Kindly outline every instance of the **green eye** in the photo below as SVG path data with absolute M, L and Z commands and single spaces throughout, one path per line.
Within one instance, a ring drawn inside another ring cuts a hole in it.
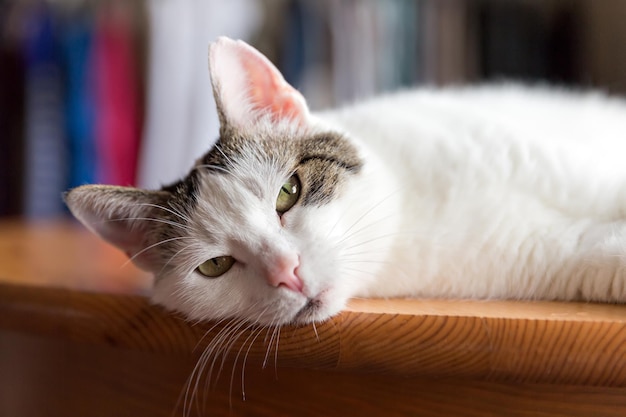
M 230 256 L 221 256 L 210 259 L 199 265 L 197 269 L 199 273 L 209 278 L 216 278 L 222 275 L 228 271 L 232 267 L 235 262 L 234 258 Z
M 297 175 L 293 174 L 289 179 L 288 182 L 284 183 L 281 188 L 278 195 L 276 202 L 276 210 L 279 214 L 283 214 L 293 207 L 296 203 L 300 195 L 301 185 Z

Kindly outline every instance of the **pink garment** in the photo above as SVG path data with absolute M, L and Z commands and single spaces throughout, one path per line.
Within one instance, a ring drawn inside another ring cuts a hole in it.
M 94 61 L 95 103 L 95 129 L 96 147 L 98 155 L 97 181 L 101 183 L 129 186 L 135 185 L 140 137 L 139 87 L 136 78 L 136 63 L 134 53 L 131 23 L 122 3 L 113 2 L 103 7 L 98 14 L 96 23 L 93 56 Z

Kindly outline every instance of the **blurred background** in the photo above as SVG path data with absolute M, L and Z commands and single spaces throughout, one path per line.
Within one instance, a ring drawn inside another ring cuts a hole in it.
M 206 151 L 217 137 L 218 125 L 208 77 L 208 43 L 221 35 L 244 39 L 266 54 L 279 68 L 290 83 L 303 92 L 313 110 L 349 103 L 382 92 L 422 85 L 464 84 L 507 79 L 600 89 L 615 94 L 626 93 L 626 0 L 228 0 L 20 0 L 0 0 L 0 217 L 48 218 L 67 215 L 60 196 L 67 188 L 92 182 L 155 188 L 177 179 L 187 171 L 194 159 Z

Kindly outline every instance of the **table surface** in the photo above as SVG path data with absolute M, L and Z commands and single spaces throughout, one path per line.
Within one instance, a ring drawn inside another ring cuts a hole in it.
M 245 350 L 250 361 L 267 361 L 269 351 L 280 366 L 308 369 L 327 369 L 411 376 L 459 377 L 485 381 L 510 381 L 534 383 L 578 384 L 611 387 L 626 387 L 626 306 L 578 303 L 440 300 L 351 300 L 349 307 L 337 317 L 316 326 L 281 328 L 280 346 L 273 346 L 272 329 L 249 328 L 239 333 L 229 350 L 233 356 Z M 152 278 L 127 263 L 124 255 L 69 221 L 30 223 L 13 220 L 0 222 L 0 331 L 20 332 L 90 344 L 113 346 L 132 350 L 180 355 L 196 355 L 219 335 L 226 335 L 228 324 L 188 323 L 179 316 L 152 305 L 146 299 Z

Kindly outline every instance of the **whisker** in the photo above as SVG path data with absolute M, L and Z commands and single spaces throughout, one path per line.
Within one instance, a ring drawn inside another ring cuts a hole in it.
M 250 350 L 258 337 L 262 332 L 263 328 L 264 327 L 260 327 L 256 333 L 249 346 L 245 353 L 242 365 L 241 382 L 242 394 L 242 398 L 244 402 L 246 398 L 245 393 L 245 385 L 244 381 L 245 369 Z
M 244 322 L 238 318 L 232 318 L 218 333 L 214 339 L 212 340 L 203 354 L 204 358 L 203 364 L 197 376 L 194 391 L 197 394 L 202 373 L 212 356 L 212 359 L 209 371 L 205 380 L 203 392 L 205 392 L 210 387 L 212 376 L 213 368 L 218 357 L 221 354 L 225 356 L 227 352 L 224 342 L 232 337 L 238 330 Z M 201 409 L 202 410 L 206 409 L 206 393 L 203 398 Z M 220 369 L 216 378 L 216 382 L 219 377 Z M 196 402 L 199 409 L 201 405 L 197 402 Z
M 344 235 L 344 236 L 348 234 L 352 229 L 353 228 L 362 221 L 365 217 L 382 204 L 390 197 L 395 194 L 397 190 L 382 198 L 378 203 L 375 204 L 367 210 L 359 217 L 354 221 L 352 225 L 345 230 Z
M 263 369 L 265 369 L 267 365 L 268 358 L 271 351 L 271 346 L 272 348 L 274 338 L 276 334 L 278 327 L 278 325 L 274 325 L 274 319 L 273 319 L 268 327 L 268 334 L 270 329 L 274 328 L 273 329 L 272 334 L 269 341 L 268 346 L 262 366 Z M 267 334 L 266 336 L 266 341 L 267 339 Z
M 191 219 L 187 216 L 180 212 L 171 208 L 166 207 L 161 205 L 148 203 L 136 203 L 138 204 L 134 204 L 134 206 L 143 206 L 156 208 L 170 213 L 189 223 L 191 222 Z
M 246 351 L 242 365 L 242 395 L 245 402 L 245 387 L 243 386 L 243 382 L 245 370 L 245 364 L 250 350 L 254 342 L 260 334 L 263 328 L 261 325 L 260 327 L 261 331 L 252 330 L 250 333 L 241 345 L 234 360 L 231 375 L 229 393 L 229 402 L 232 409 L 232 395 L 234 376 L 237 364 L 242 351 L 248 342 L 252 337 L 252 340 Z M 225 350 L 229 350 L 239 337 L 243 334 L 259 326 L 257 322 L 249 322 L 249 325 L 244 329 L 240 331 L 238 335 L 234 340 Z M 259 317 L 263 315 L 271 307 L 268 305 L 259 313 Z M 250 311 L 260 303 L 256 302 L 251 306 L 246 309 L 246 311 Z
M 384 239 L 388 239 L 388 238 L 397 236 L 397 233 L 391 233 L 383 235 L 353 244 L 344 248 L 344 250 L 349 250 L 374 242 Z
M 140 217 L 131 217 L 127 218 L 110 219 L 100 222 L 101 224 L 106 223 L 114 222 L 135 221 L 149 221 L 166 224 L 172 226 L 180 228 L 187 231 L 192 231 L 192 229 L 187 226 L 177 222 L 165 219 L 158 218 Z
M 193 350 L 194 351 L 197 349 L 206 336 L 222 323 L 228 320 L 234 320 L 231 318 L 224 317 L 213 324 L 203 335 L 198 341 L 194 347 Z
M 231 168 L 235 167 L 235 164 L 232 159 L 225 154 L 219 145 L 218 143 L 215 147 L 216 150 L 227 160 L 228 164 L 228 168 Z M 232 171 L 228 172 L 232 175 L 236 176 L 236 173 Z
M 278 331 L 276 339 L 276 345 L 274 359 L 274 366 L 275 378 L 278 379 L 277 363 L 278 361 L 279 344 L 280 334 L 282 326 L 278 324 L 278 327 L 277 325 Z
M 202 364 L 196 375 L 194 387 L 192 395 L 196 396 L 199 391 L 201 376 L 208 363 L 210 358 L 213 358 L 207 376 L 206 375 L 203 392 L 209 387 L 210 387 L 213 371 L 216 361 L 220 354 L 224 355 L 226 354 L 224 342 L 232 337 L 234 333 L 238 331 L 244 321 L 234 317 L 224 328 L 220 330 L 213 340 L 209 344 L 203 353 L 201 359 Z M 196 405 L 200 414 L 203 414 L 199 411 L 205 407 L 206 395 L 205 395 L 201 405 L 197 400 Z M 220 369 L 216 378 L 216 382 L 219 377 Z M 230 327 L 234 322 L 234 326 Z
M 382 218 L 376 219 L 376 220 L 364 225 L 358 229 L 349 234 L 345 234 L 339 242 L 337 242 L 337 245 L 340 245 L 347 240 L 354 238 L 354 237 L 368 229 L 373 227 L 378 224 L 387 220 L 392 217 L 393 217 L 393 215 L 389 215 Z
M 342 239 L 337 243 L 339 244 L 343 243 L 345 240 L 349 239 L 370 228 L 371 228 L 377 224 L 382 222 L 394 216 L 390 214 L 383 217 L 374 219 L 368 223 L 364 224 L 360 227 L 358 229 L 352 230 L 355 226 L 363 220 L 364 215 L 348 229 L 344 233 Z
M 202 340 L 217 327 L 226 322 L 223 327 L 205 348 L 188 381 L 188 385 L 185 397 L 185 409 L 191 409 L 186 407 L 194 402 L 193 398 L 199 398 L 198 393 L 200 390 L 200 381 L 206 367 L 211 359 L 211 364 L 205 380 L 203 392 L 211 385 L 213 370 L 220 355 L 222 355 L 222 362 L 216 380 L 218 379 L 229 351 L 232 346 L 248 329 L 240 330 L 247 322 L 238 318 L 222 318 L 211 326 L 205 333 L 194 349 L 195 350 Z M 207 397 L 205 393 L 202 402 L 202 406 L 197 400 L 195 403 L 198 411 L 206 409 L 206 401 Z M 255 302 L 246 309 L 251 311 L 259 304 Z M 193 384 L 193 390 L 191 394 L 189 393 Z M 191 382 L 195 379 L 195 383 Z
M 195 245 L 191 244 L 184 247 L 178 251 L 173 255 L 170 258 L 164 265 L 161 269 L 158 275 L 160 275 L 174 259 L 176 257 L 183 252 L 194 246 Z
M 188 239 L 194 239 L 191 237 L 184 236 L 180 237 L 176 237 L 163 240 L 144 248 L 135 254 L 126 261 L 121 267 L 122 268 L 126 266 L 131 262 L 135 260 L 136 258 L 149 250 L 166 243 L 173 241 Z
M 192 404 L 192 399 L 189 397 L 194 395 L 189 392 L 192 386 L 192 382 L 195 376 L 196 383 L 194 386 L 194 392 L 196 392 L 197 382 L 201 373 L 206 363 L 208 357 L 207 353 L 212 345 L 210 343 L 204 350 L 189 376 L 185 385 L 186 389 L 184 389 L 176 403 L 176 409 L 184 392 L 183 411 L 183 416 L 188 416 L 191 410 L 187 406 Z M 217 326 L 226 319 L 223 319 L 216 323 L 208 330 L 203 335 L 194 348 L 194 350 L 198 347 L 201 341 Z
M 216 378 L 216 382 L 224 367 L 228 352 L 241 336 L 244 333 L 250 328 L 257 325 L 256 323 L 251 323 L 247 321 L 239 319 L 239 321 L 236 326 L 230 329 L 222 338 L 222 340 L 231 339 L 226 343 L 222 343 L 220 342 L 221 346 L 214 357 L 209 372 L 209 380 L 210 378 L 218 356 L 222 354 L 222 360 Z M 259 303 L 255 303 L 247 308 L 246 311 L 252 310 Z M 262 314 L 270 307 L 268 307 L 260 313 Z M 249 326 L 242 330 L 241 330 L 244 325 Z M 245 316 L 245 312 L 241 314 Z
M 342 266 L 341 271 L 346 272 L 355 272 L 361 274 L 365 274 L 373 277 L 377 277 L 378 275 L 370 271 L 366 271 L 354 268 L 344 267 L 343 268 Z
M 197 169 L 205 168 L 213 170 L 218 170 L 231 175 L 231 171 L 224 167 L 212 164 L 201 164 L 193 167 L 192 170 L 199 170 Z
M 234 377 L 238 360 L 242 351 L 248 342 L 255 334 L 254 330 L 252 330 L 241 345 L 234 360 L 233 364 L 233 368 L 231 374 L 230 384 L 229 391 L 229 402 L 232 409 L 232 396 Z M 255 328 L 256 324 L 252 323 L 239 334 L 243 334 Z M 242 375 L 244 371 L 242 367 Z M 245 396 L 245 392 L 241 393 Z M 248 350 L 250 350 L 251 344 Z M 256 337 L 253 338 L 256 339 Z M 245 359 L 244 362 L 245 365 Z
M 317 341 L 318 341 L 319 344 L 320 342 L 320 340 L 318 332 L 316 326 L 315 322 L 313 320 L 312 325 Z
M 392 265 L 393 263 L 389 261 L 377 260 L 370 260 L 362 259 L 360 260 L 346 260 L 345 262 L 348 264 L 360 263 L 384 265 Z
M 207 380 L 210 382 L 215 364 L 216 364 L 217 359 L 221 354 L 222 358 L 219 366 L 215 380 L 217 381 L 223 370 L 224 365 L 227 358 L 228 351 L 236 341 L 241 335 L 241 333 L 238 333 L 241 329 L 247 322 L 243 320 L 239 320 L 237 324 L 233 327 L 228 330 L 221 339 L 221 341 L 226 341 L 228 338 L 228 342 L 224 343 L 220 342 L 220 346 L 213 358 L 209 372 Z M 235 333 L 237 335 L 235 338 Z

